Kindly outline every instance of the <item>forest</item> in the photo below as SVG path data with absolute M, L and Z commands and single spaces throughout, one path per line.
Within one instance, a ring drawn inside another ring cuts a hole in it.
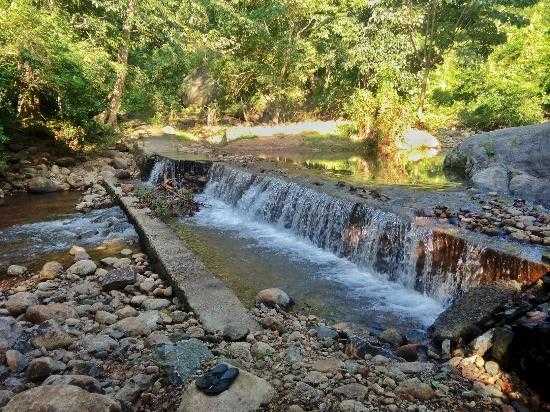
M 455 129 L 484 130 L 542 122 L 550 109 L 550 0 L 300 0 L 0 0 L 0 141 L 4 143 L 27 131 L 39 131 L 76 145 L 109 139 L 122 119 L 137 118 L 160 124 L 173 124 L 192 115 L 209 124 L 229 122 L 279 122 L 315 118 L 344 118 L 353 121 L 353 131 L 361 136 L 383 142 L 412 125 L 431 131 Z

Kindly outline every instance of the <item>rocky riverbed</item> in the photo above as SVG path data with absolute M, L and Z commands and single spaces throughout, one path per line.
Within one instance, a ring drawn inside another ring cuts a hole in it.
M 378 337 L 367 336 L 360 339 L 349 335 L 345 324 L 328 325 L 315 316 L 288 312 L 271 303 L 285 303 L 283 291 L 263 293 L 252 313 L 263 327 L 255 332 L 227 327 L 223 334 L 208 334 L 193 313 L 187 311 L 171 289 L 151 268 L 147 256 L 137 250 L 124 249 L 119 254 L 96 261 L 91 260 L 83 248 L 73 247 L 70 252 L 75 262 L 67 268 L 56 262 L 47 262 L 39 273 L 29 274 L 24 282 L 0 292 L 0 361 L 0 403 L 7 411 L 41 409 L 59 410 L 69 402 L 79 410 L 228 410 L 304 410 L 343 411 L 512 410 L 532 401 L 532 397 L 514 386 L 515 382 L 493 361 L 486 362 L 477 354 L 448 359 L 423 345 L 406 343 L 406 338 L 390 329 Z M 206 368 L 221 361 L 231 363 L 241 370 L 240 376 L 230 389 L 218 396 L 208 397 L 195 388 L 192 380 Z M 25 272 L 25 268 L 11 266 L 7 272 L 17 276 Z
M 44 410 L 105 411 L 129 410 L 144 411 L 312 411 L 505 411 L 550 410 L 550 406 L 509 370 L 532 369 L 548 361 L 546 345 L 549 311 L 547 278 L 534 289 L 501 295 L 490 291 L 480 297 L 474 293 L 456 301 L 432 329 L 433 342 L 415 342 L 391 328 L 377 334 L 365 329 L 358 336 L 345 323 L 331 324 L 311 314 L 290 311 L 288 295 L 278 289 L 261 292 L 250 314 L 262 327 L 254 332 L 228 324 L 222 333 L 209 332 L 152 265 L 155 257 L 146 255 L 137 247 L 115 248 L 111 254 L 100 257 L 76 244 L 56 261 L 49 261 L 40 268 L 10 265 L 0 281 L 0 406 L 6 411 Z M 5 194 L 23 190 L 36 193 L 77 189 L 83 193 L 76 210 L 83 211 L 110 206 L 113 201 L 100 183 L 104 179 L 137 177 L 136 162 L 128 152 L 113 150 L 86 160 L 53 158 L 18 149 L 12 153 L 11 166 L 0 189 Z M 548 212 L 490 194 L 484 197 L 484 212 L 435 208 L 428 214 L 488 234 L 492 229 L 530 243 L 545 243 Z M 196 388 L 194 380 L 210 367 L 221 362 L 229 363 L 240 369 L 239 377 L 228 390 L 217 396 L 207 396 Z M 530 384 L 544 394 L 544 367 Z M 462 307 L 478 309 L 477 298 L 483 302 L 484 318 Z M 133 191 L 132 185 L 122 185 L 122 190 Z

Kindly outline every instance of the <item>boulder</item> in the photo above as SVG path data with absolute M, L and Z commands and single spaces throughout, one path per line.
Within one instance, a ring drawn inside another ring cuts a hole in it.
M 104 276 L 101 282 L 101 285 L 104 291 L 119 290 L 123 290 L 126 286 L 133 285 L 136 281 L 136 274 L 131 267 L 123 267 L 123 268 L 111 270 Z
M 177 384 L 182 384 L 198 370 L 203 362 L 210 359 L 213 355 L 204 342 L 194 338 L 181 341 L 175 344 L 161 344 L 156 347 L 154 353 L 157 362 L 168 370 L 168 376 L 171 382 Z
M 284 309 L 287 309 L 294 304 L 293 300 L 287 293 L 282 290 L 278 288 L 268 288 L 270 289 L 265 289 L 259 292 L 256 297 L 256 301 L 259 305 L 261 303 L 269 307 L 272 307 L 276 305 Z
M 27 369 L 26 374 L 28 379 L 34 382 L 41 382 L 49 376 L 55 373 L 62 371 L 65 367 L 64 363 L 54 360 L 49 357 L 40 357 L 32 360 L 29 365 Z
M 424 383 L 417 378 L 411 378 L 401 382 L 396 389 L 396 393 L 397 392 L 409 397 L 420 400 L 429 400 L 435 396 L 435 392 L 429 384 Z
M 11 277 L 17 277 L 22 276 L 27 272 L 27 268 L 23 266 L 17 265 L 10 265 L 7 270 L 7 275 Z
M 44 264 L 39 274 L 42 279 L 53 279 L 55 278 L 63 272 L 63 265 L 60 263 L 56 261 L 51 261 Z
M 37 348 L 44 348 L 47 350 L 66 348 L 70 346 L 76 338 L 66 332 L 55 323 L 45 322 L 40 325 L 35 333 L 35 336 L 31 339 L 33 345 Z
M 6 308 L 11 315 L 16 316 L 26 311 L 28 307 L 34 305 L 38 303 L 38 298 L 33 294 L 29 292 L 18 292 L 11 296 L 6 303 Z
M 450 306 L 440 314 L 434 323 L 429 329 L 429 334 L 436 340 L 441 341 L 448 339 L 455 342 L 461 339 L 468 340 L 480 334 L 479 325 L 486 320 L 516 294 L 516 290 L 499 285 L 484 285 L 472 289 L 466 292 L 462 295 L 454 299 Z
M 106 396 L 98 394 L 91 393 L 76 386 L 68 385 L 46 385 L 36 387 L 20 393 L 13 397 L 3 409 L 4 412 L 20 412 L 25 411 L 48 412 L 117 412 L 122 411 L 118 402 Z
M 275 395 L 275 390 L 267 381 L 241 369 L 237 378 L 227 390 L 216 396 L 207 396 L 199 390 L 193 382 L 187 386 L 183 393 L 178 412 L 232 412 L 236 411 L 243 412 L 250 412 L 260 410 L 262 405 L 268 404 Z
M 468 138 L 448 153 L 444 162 L 444 167 L 447 172 L 470 180 L 477 173 L 483 170 L 497 166 L 504 167 L 518 176 L 510 181 L 510 191 L 528 199 L 538 201 L 546 205 L 550 205 L 550 122 L 541 124 L 503 129 L 485 133 L 477 134 Z M 533 183 L 535 190 L 529 190 L 527 185 Z M 536 181 L 532 178 L 541 179 Z
M 40 176 L 32 178 L 28 181 L 28 188 L 29 192 L 38 194 L 56 192 L 61 190 L 61 187 L 48 178 Z
M 471 178 L 472 182 L 477 186 L 488 191 L 494 191 L 503 194 L 508 194 L 509 190 L 508 186 L 509 182 L 507 169 L 502 166 L 492 166 L 474 173 Z
M 97 265 L 92 260 L 84 259 L 86 260 L 81 260 L 74 263 L 67 271 L 68 274 L 77 275 L 81 277 L 87 276 L 93 274 L 97 268 Z
M 25 317 L 28 321 L 38 324 L 51 319 L 63 322 L 69 318 L 78 318 L 78 314 L 75 308 L 67 304 L 61 303 L 53 303 L 46 305 L 34 305 L 29 307 L 26 312 Z
M 84 375 L 51 375 L 45 379 L 42 385 L 70 385 L 79 387 L 91 393 L 103 393 L 100 382 L 96 379 L 90 376 Z

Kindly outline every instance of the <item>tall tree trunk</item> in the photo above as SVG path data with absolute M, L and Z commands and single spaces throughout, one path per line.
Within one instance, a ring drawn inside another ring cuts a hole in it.
M 133 18 L 135 11 L 135 0 L 129 0 L 128 5 L 127 14 L 123 26 L 122 39 L 122 43 L 119 49 L 117 57 L 117 63 L 119 67 L 117 72 L 117 76 L 113 90 L 109 97 L 109 106 L 101 116 L 104 123 L 114 127 L 117 123 L 117 117 L 120 110 L 121 103 L 124 92 L 127 74 L 128 72 L 128 64 L 129 46 L 133 22 Z
M 19 93 L 17 105 L 17 118 L 24 124 L 30 121 L 36 120 L 39 115 L 40 109 L 40 100 L 36 93 L 36 84 L 37 80 L 34 72 L 31 66 L 26 61 L 18 64 L 19 72 L 20 70 L 19 87 Z

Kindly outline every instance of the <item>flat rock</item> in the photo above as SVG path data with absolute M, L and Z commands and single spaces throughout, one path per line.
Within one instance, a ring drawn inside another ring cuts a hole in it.
M 96 379 L 90 376 L 84 375 L 51 375 L 43 381 L 42 385 L 70 385 L 79 387 L 91 393 L 103 393 L 100 382 Z
M 68 268 L 67 273 L 70 274 L 77 275 L 81 277 L 87 276 L 92 274 L 97 270 L 97 265 L 91 260 L 86 259 L 82 260 L 76 262 Z
M 106 396 L 98 394 L 91 393 L 76 386 L 68 385 L 46 385 L 36 387 L 20 393 L 13 397 L 3 409 L 4 412 L 20 412 L 24 411 L 51 412 L 117 412 L 121 411 L 120 404 L 116 401 Z
M 339 359 L 335 358 L 327 358 L 325 359 L 320 359 L 314 362 L 312 366 L 313 369 L 320 372 L 325 372 L 336 371 L 340 370 L 343 366 L 343 362 Z
M 348 399 L 364 399 L 368 392 L 368 388 L 364 385 L 357 383 L 351 383 L 349 384 L 340 386 L 332 391 L 335 393 L 343 396 Z
M 78 318 L 78 313 L 74 307 L 63 303 L 51 303 L 53 304 L 41 305 L 33 305 L 28 308 L 25 314 L 25 318 L 29 321 L 36 324 L 44 322 L 51 319 L 62 322 L 69 318 Z
M 417 378 L 411 378 L 401 382 L 397 387 L 396 392 L 401 393 L 410 397 L 420 400 L 428 400 L 434 397 L 435 393 L 431 386 L 427 384 L 422 382 Z
M 144 312 L 135 317 L 130 317 L 124 318 L 112 325 L 112 328 L 119 330 L 130 336 L 147 336 L 157 327 L 157 323 L 160 319 L 160 314 L 156 311 L 147 311 L 149 312 Z
M 171 382 L 177 384 L 184 383 L 194 372 L 198 370 L 203 362 L 210 359 L 213 355 L 204 342 L 194 338 L 190 339 L 181 341 L 175 344 L 161 344 L 156 347 L 154 353 L 157 362 L 168 370 L 168 376 Z
M 32 344 L 37 348 L 44 348 L 48 350 L 67 348 L 75 341 L 74 337 L 66 332 L 54 323 L 50 325 L 48 322 L 40 324 L 32 339 Z
M 110 271 L 102 278 L 101 285 L 104 291 L 119 290 L 123 290 L 126 286 L 133 285 L 136 281 L 136 274 L 132 268 L 128 267 L 123 267 L 125 268 L 115 269 Z
M 511 298 L 516 292 L 512 289 L 508 289 L 498 285 L 487 285 L 477 287 L 466 292 L 454 300 L 448 308 L 440 314 L 434 323 L 429 329 L 429 333 L 434 339 L 442 341 L 448 339 L 452 341 L 456 341 L 461 338 L 468 340 L 475 336 L 479 336 L 479 330 L 478 325 L 485 320 Z
M 275 395 L 275 390 L 267 381 L 243 370 L 240 370 L 239 376 L 227 390 L 216 396 L 207 396 L 197 389 L 194 382 L 188 385 L 186 389 L 184 390 L 178 412 L 233 412 L 237 411 L 242 412 L 251 412 L 260 410 L 261 406 L 268 404 Z
M 147 298 L 149 299 L 145 299 L 142 303 L 142 307 L 146 310 L 158 310 L 163 309 L 169 306 L 170 305 L 170 301 L 166 299 L 154 298 Z

